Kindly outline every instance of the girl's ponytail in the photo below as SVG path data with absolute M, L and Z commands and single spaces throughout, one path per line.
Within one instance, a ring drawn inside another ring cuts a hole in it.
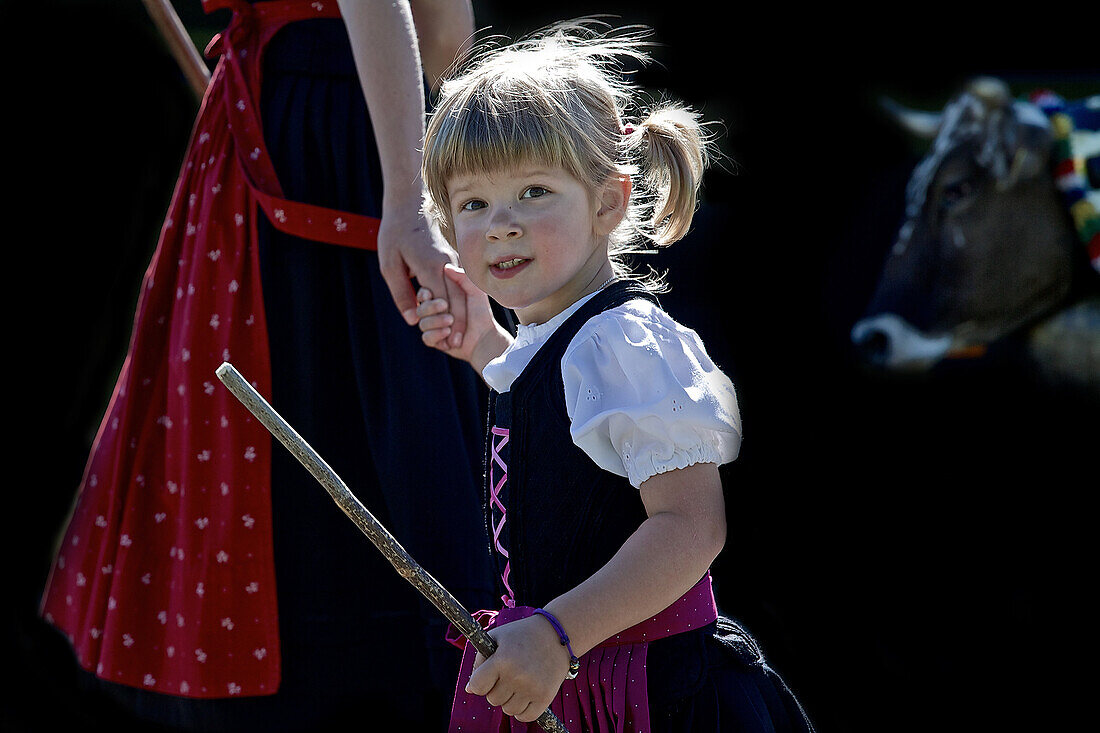
M 652 110 L 636 129 L 627 129 L 627 147 L 638 147 L 635 159 L 639 161 L 643 195 L 652 207 L 647 226 L 648 238 L 658 246 L 669 245 L 686 235 L 696 209 L 698 192 L 708 160 L 707 140 L 698 121 L 698 115 L 683 106 L 666 104 Z

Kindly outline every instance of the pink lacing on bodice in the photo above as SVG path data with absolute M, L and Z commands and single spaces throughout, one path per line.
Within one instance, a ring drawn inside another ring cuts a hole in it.
M 492 426 L 491 431 L 491 456 L 492 460 L 490 466 L 490 503 L 493 540 L 493 546 L 506 560 L 505 567 L 502 576 L 502 582 L 507 592 L 501 599 L 506 607 L 511 608 L 515 606 L 514 592 L 509 585 L 510 567 L 509 554 L 500 542 L 500 536 L 506 521 L 506 508 L 501 499 L 501 493 L 508 477 L 508 467 L 501 457 L 500 452 L 509 441 L 509 429 Z M 493 507 L 500 510 L 500 521 L 496 522 L 492 512 Z M 497 466 L 501 472 L 498 480 L 496 476 Z

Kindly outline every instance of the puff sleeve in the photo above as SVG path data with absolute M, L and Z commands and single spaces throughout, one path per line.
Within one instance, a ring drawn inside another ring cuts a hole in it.
M 723 464 L 736 459 L 741 439 L 741 422 L 734 388 L 728 377 L 715 366 L 696 333 L 676 322 L 656 306 L 646 301 L 633 301 L 591 319 L 575 336 L 561 361 L 564 390 L 573 441 L 603 469 L 626 477 L 634 488 L 656 474 L 704 462 Z

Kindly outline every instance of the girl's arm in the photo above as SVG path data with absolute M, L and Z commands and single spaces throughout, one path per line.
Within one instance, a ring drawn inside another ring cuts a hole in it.
M 544 607 L 557 617 L 570 639 L 574 653 L 580 656 L 613 635 L 653 616 L 674 602 L 701 579 L 724 545 L 726 533 L 725 508 L 718 468 L 714 463 L 702 463 L 655 475 L 641 484 L 640 491 L 648 516 L 610 561 L 590 578 Z M 497 652 L 486 661 L 479 656 L 466 690 L 486 696 L 486 700 L 522 722 L 531 722 L 549 706 L 567 673 L 568 654 L 550 623 L 538 615 L 496 628 L 490 632 L 499 644 Z
M 698 463 L 684 468 L 654 475 L 640 485 L 640 493 L 648 517 L 604 567 L 579 586 L 547 604 L 546 609 L 555 615 L 569 634 L 575 653 L 582 654 L 611 636 L 659 613 L 690 589 L 702 578 L 724 546 L 726 537 L 725 507 L 718 467 L 712 463 Z

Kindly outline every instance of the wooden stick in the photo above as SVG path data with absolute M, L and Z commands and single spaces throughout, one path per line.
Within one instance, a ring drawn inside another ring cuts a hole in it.
M 420 566 L 354 495 L 340 478 L 316 452 L 270 405 L 244 378 L 237 369 L 226 361 L 214 371 L 218 378 L 257 419 L 285 446 L 328 492 L 334 501 L 371 541 L 401 575 L 434 605 L 472 644 L 486 658 L 496 651 L 496 642 L 480 625 L 452 594 Z M 548 708 L 535 722 L 549 733 L 569 733 Z
M 169 0 L 142 0 L 145 6 L 155 24 L 168 44 L 170 50 L 183 72 L 196 96 L 201 101 L 209 84 L 210 76 L 209 70 L 191 39 Z

